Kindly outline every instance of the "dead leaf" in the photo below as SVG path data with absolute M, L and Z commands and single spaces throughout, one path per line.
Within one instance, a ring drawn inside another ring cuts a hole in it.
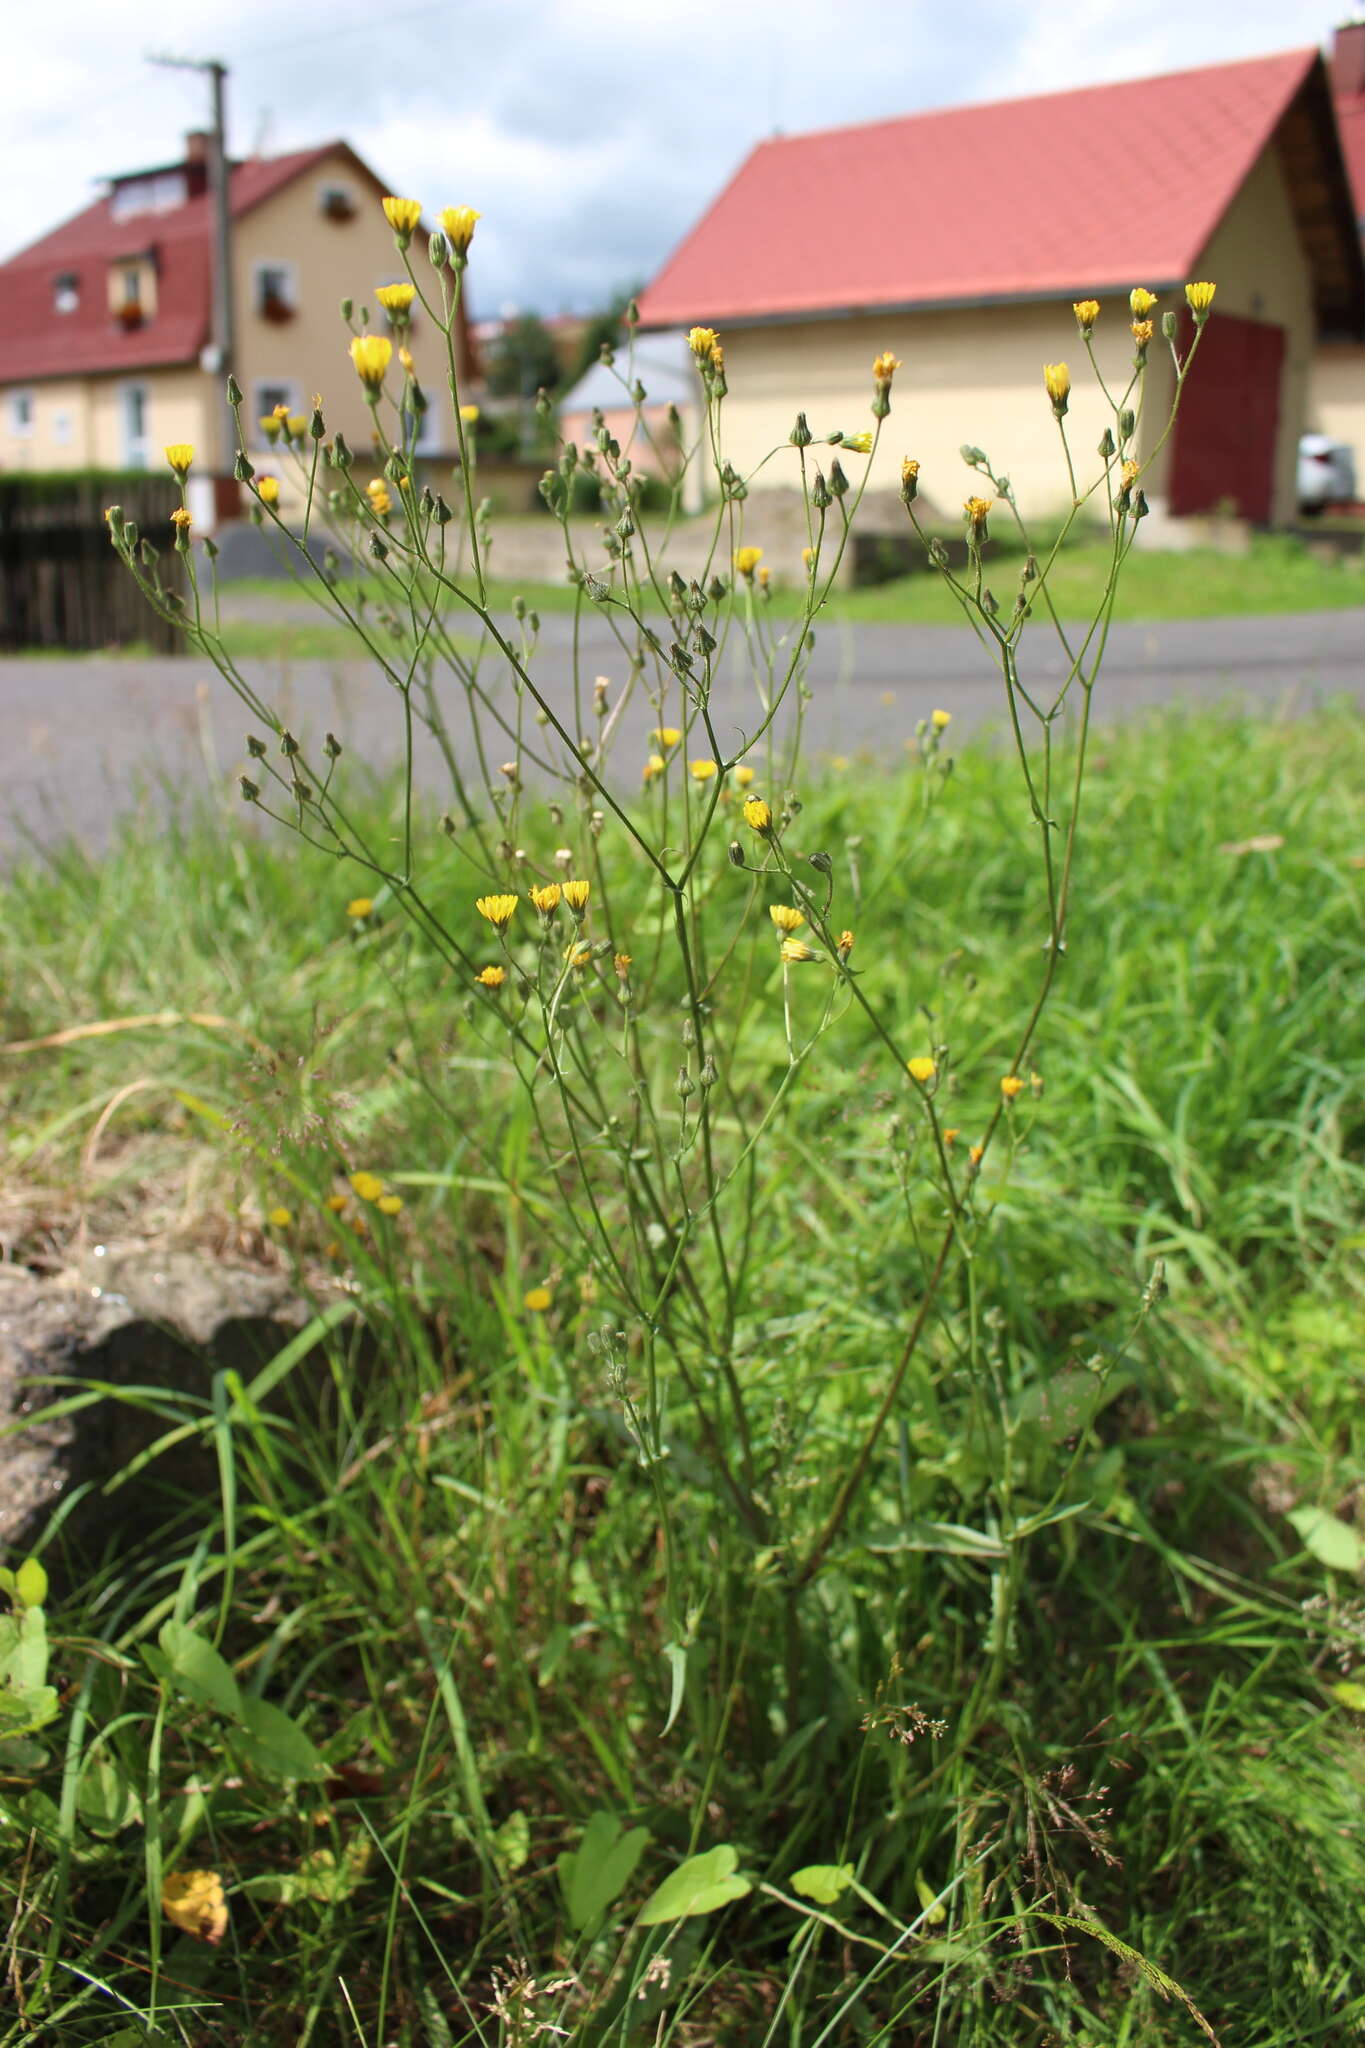
M 229 1917 L 222 1881 L 216 1871 L 197 1870 L 180 1872 L 167 1877 L 163 1883 L 161 1901 L 166 1917 L 179 1929 L 212 1945 L 217 1945 L 226 1933 Z
M 1271 833 L 1254 836 L 1240 841 L 1221 843 L 1216 850 L 1220 853 L 1231 856 L 1243 856 L 1254 853 L 1268 854 L 1280 850 L 1285 844 L 1284 835 Z

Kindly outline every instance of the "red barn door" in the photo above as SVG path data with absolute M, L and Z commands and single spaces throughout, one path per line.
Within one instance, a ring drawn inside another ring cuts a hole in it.
M 1244 519 L 1267 524 L 1272 515 L 1276 435 L 1278 430 L 1285 333 L 1281 327 L 1215 311 L 1205 329 L 1185 390 L 1173 437 L 1169 499 L 1172 515 L 1203 514 L 1230 503 Z M 1183 315 L 1178 345 L 1183 357 L 1194 331 L 1188 314 Z

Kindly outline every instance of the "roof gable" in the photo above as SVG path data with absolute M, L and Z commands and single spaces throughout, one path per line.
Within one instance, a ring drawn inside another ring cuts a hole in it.
M 642 315 L 650 325 L 777 318 L 894 306 L 929 306 L 1057 296 L 1178 283 L 1187 276 L 1320 56 L 1314 49 L 1130 82 L 937 112 L 767 142 L 757 147 L 641 298 Z

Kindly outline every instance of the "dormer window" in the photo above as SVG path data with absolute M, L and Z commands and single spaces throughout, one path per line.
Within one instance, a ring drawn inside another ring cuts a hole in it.
M 278 324 L 293 319 L 297 303 L 296 282 L 293 265 L 280 262 L 257 263 L 254 270 L 254 302 L 259 317 Z
M 125 329 L 135 328 L 154 317 L 156 310 L 156 273 L 154 256 L 145 253 L 141 256 L 121 258 L 109 267 L 109 309 L 114 320 Z
M 65 273 L 57 276 L 53 283 L 53 311 L 58 314 L 71 314 L 79 309 L 79 277 L 73 273 Z
M 184 204 L 188 196 L 187 175 L 182 167 L 145 174 L 117 181 L 111 194 L 110 209 L 113 220 L 120 221 L 146 213 L 159 213 L 172 211 Z
M 321 187 L 319 193 L 319 210 L 325 218 L 337 222 L 346 222 L 355 217 L 358 209 L 355 197 L 350 188 L 338 183 L 329 183 Z

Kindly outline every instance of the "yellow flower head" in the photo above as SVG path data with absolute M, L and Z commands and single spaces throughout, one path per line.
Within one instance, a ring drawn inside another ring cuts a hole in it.
M 960 1127 L 944 1127 L 942 1134 L 945 1145 L 952 1145 L 960 1135 Z
M 1071 386 L 1071 380 L 1068 365 L 1064 363 L 1043 365 L 1043 376 L 1046 391 L 1059 417 L 1066 412 Z
M 486 965 L 475 978 L 477 983 L 491 990 L 499 989 L 506 981 L 506 969 L 500 965 Z
M 809 573 L 814 571 L 816 560 L 816 550 L 809 545 L 801 549 L 801 557 L 804 565 Z
M 984 1147 L 979 1144 L 969 1146 L 969 1160 L 973 1167 L 979 1166 L 984 1154 Z
M 843 435 L 841 446 L 843 450 L 866 455 L 871 453 L 873 442 L 873 436 L 869 430 Z
M 535 910 L 543 916 L 548 917 L 556 910 L 561 899 L 561 886 L 557 881 L 542 885 L 531 885 L 529 892 L 530 900 Z
M 478 220 L 482 217 L 480 212 L 468 206 L 444 208 L 440 216 L 441 227 L 453 251 L 460 256 L 466 255 L 473 238 Z
M 392 511 L 392 500 L 384 479 L 373 479 L 366 487 L 366 493 L 372 510 L 378 518 L 387 516 Z
M 349 1176 L 350 1186 L 355 1194 L 360 1200 L 373 1203 L 378 1201 L 385 1192 L 385 1184 L 380 1177 L 368 1171 L 357 1171 Z
M 895 373 L 903 364 L 891 351 L 883 351 L 875 357 L 873 365 L 874 379 L 880 384 L 890 385 Z
M 632 962 L 632 956 L 627 953 L 621 952 L 613 955 L 613 967 L 618 980 L 623 982 L 627 980 Z
M 400 282 L 376 287 L 374 296 L 384 310 L 391 314 L 405 314 L 412 305 L 416 295 L 415 285 L 411 282 Z
M 760 587 L 765 591 L 769 588 L 771 572 L 767 565 L 758 567 L 757 580 Z
M 411 375 L 415 374 L 415 360 L 409 348 L 404 344 L 397 351 L 400 365 L 406 374 Z
M 855 936 L 852 930 L 845 929 L 838 934 L 837 951 L 841 961 L 846 961 L 854 948 Z
M 258 421 L 258 426 L 268 442 L 273 445 L 278 438 L 281 428 L 281 422 L 278 416 L 273 414 L 261 417 Z
M 192 515 L 185 507 L 177 507 L 172 512 L 169 519 L 180 535 L 187 533 L 192 523 Z
M 714 354 L 718 340 L 717 332 L 710 327 L 695 326 L 689 331 L 688 342 L 691 350 L 701 363 L 707 363 Z
M 643 779 L 647 784 L 664 772 L 666 764 L 663 756 L 657 753 L 652 753 L 648 757 L 643 770 Z
M 329 1196 L 326 1200 L 325 1206 L 328 1211 L 334 1214 L 342 1214 L 348 1206 L 346 1195 L 338 1192 Z
M 919 474 L 921 465 L 917 458 L 904 458 L 901 467 L 901 497 L 908 507 L 917 495 Z
M 1085 299 L 1073 303 L 1073 311 L 1082 337 L 1088 339 L 1092 333 L 1100 313 L 1100 303 L 1093 299 Z
M 964 513 L 974 535 L 980 538 L 987 537 L 987 521 L 992 508 L 992 501 L 981 496 L 971 496 L 964 503 Z
M 1140 474 L 1140 466 L 1138 462 L 1130 459 L 1122 464 L 1120 472 L 1120 488 L 1124 491 L 1130 491 L 1136 483 Z
M 586 908 L 591 890 L 591 882 L 586 879 L 567 879 L 564 883 L 562 889 L 563 898 L 575 916 L 581 917 Z
M 780 932 L 788 935 L 796 931 L 805 921 L 803 912 L 793 906 L 782 904 L 769 905 L 769 914 L 774 927 Z
M 735 767 L 733 774 L 735 785 L 741 790 L 748 789 L 756 778 L 756 770 L 750 765 L 742 763 Z
M 907 1063 L 907 1069 L 912 1079 L 921 1086 L 925 1086 L 935 1078 L 937 1070 L 934 1060 L 927 1056 L 914 1056 Z
M 652 736 L 659 745 L 667 750 L 671 749 L 677 746 L 682 736 L 680 729 L 665 726 L 654 730 Z
M 1216 290 L 1216 283 L 1204 281 L 1187 283 L 1185 287 L 1185 297 L 1198 325 L 1202 324 L 1210 309 Z
M 367 896 L 360 896 L 350 900 L 346 906 L 346 915 L 354 919 L 364 919 L 369 917 L 374 908 L 373 899 Z
M 949 711 L 942 709 L 936 709 L 932 711 L 930 721 L 931 725 L 936 732 L 943 732 L 952 721 L 952 715 Z
M 818 958 L 817 952 L 804 941 L 791 937 L 782 939 L 780 947 L 780 955 L 783 961 L 789 963 L 804 963 L 813 961 Z
M 464 425 L 472 425 L 477 423 L 481 415 L 479 405 L 472 403 L 461 404 L 459 411 L 459 416 Z
M 579 971 L 585 970 L 593 958 L 591 946 L 574 942 L 565 949 L 564 957 L 572 969 Z
M 500 932 L 505 932 L 512 920 L 519 898 L 514 893 L 500 893 L 478 898 L 475 905 L 477 912 L 495 927 Z
M 391 1217 L 396 1217 L 402 1210 L 404 1205 L 402 1198 L 394 1194 L 385 1194 L 380 1197 L 376 1205 L 382 1214 Z
M 1145 349 L 1151 342 L 1154 330 L 1152 320 L 1135 320 L 1130 325 L 1130 330 L 1134 340 L 1140 350 Z
M 745 546 L 736 550 L 733 557 L 735 570 L 742 576 L 751 581 L 765 551 L 760 546 Z
M 772 830 L 772 812 L 767 802 L 757 797 L 751 797 L 743 803 L 743 814 L 745 821 L 753 831 L 761 835 L 767 835 Z
M 551 1290 L 543 1285 L 528 1290 L 523 1297 L 523 1306 L 531 1313 L 542 1314 L 548 1311 L 552 1305 L 553 1297 Z
M 165 447 L 164 453 L 170 467 L 177 477 L 183 480 L 193 462 L 195 450 L 192 444 L 170 444 Z
M 276 1206 L 269 1211 L 267 1219 L 271 1226 L 278 1229 L 287 1229 L 293 1220 L 292 1213 L 286 1206 Z
M 707 782 L 719 773 L 716 761 L 706 758 L 699 758 L 691 761 L 689 765 L 689 772 L 693 779 L 699 782 Z
M 1135 319 L 1145 319 L 1158 302 L 1158 295 L 1142 287 L 1135 287 L 1130 293 L 1130 308 Z
M 272 507 L 278 504 L 280 493 L 280 480 L 271 476 L 263 476 L 255 480 L 255 487 L 258 498 L 263 504 Z
M 301 441 L 308 432 L 310 422 L 308 416 L 291 414 L 287 416 L 285 423 L 285 430 L 288 437 L 297 440 Z
M 367 334 L 352 338 L 349 351 L 353 364 L 362 383 L 369 390 L 377 392 L 381 387 L 393 354 L 393 343 L 385 336 Z
M 415 200 L 387 195 L 382 202 L 383 212 L 401 247 L 407 246 L 421 219 L 421 203 Z
M 1008 1101 L 1013 1101 L 1023 1090 L 1026 1084 L 1022 1077 L 1015 1074 L 1009 1074 L 1001 1079 L 1000 1086 L 1002 1096 Z

